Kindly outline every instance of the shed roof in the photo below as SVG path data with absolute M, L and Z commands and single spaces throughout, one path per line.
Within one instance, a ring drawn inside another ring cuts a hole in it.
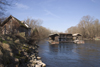
M 77 33 L 75 34 L 72 35 L 74 36 L 81 36 L 81 34 Z
M 49 34 L 49 37 L 54 36 L 60 36 L 57 34 Z
M 9 17 L 4 20 L 1 24 L 1 26 L 2 26 L 7 23 L 8 20 L 9 22 L 10 18 L 13 18 L 18 21 L 20 25 L 26 28 L 30 28 L 29 25 L 23 23 L 19 20 L 11 15 Z

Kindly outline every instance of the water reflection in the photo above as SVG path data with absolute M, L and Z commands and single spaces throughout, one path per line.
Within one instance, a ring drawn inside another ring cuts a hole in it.
M 49 47 L 50 51 L 54 52 L 58 52 L 58 45 L 57 44 L 53 45 L 49 44 Z
M 86 41 L 86 44 L 81 45 L 77 45 L 77 52 L 80 56 L 81 61 L 82 60 L 85 60 L 87 62 L 88 60 L 88 63 L 92 64 L 90 65 L 95 65 L 97 62 L 97 64 L 100 63 L 99 60 L 100 62 L 100 42 L 96 41 L 98 42 L 94 41 Z
M 86 43 L 84 44 L 76 45 L 78 44 L 68 43 L 61 43 L 57 45 L 53 45 L 49 44 L 46 40 L 45 42 L 39 45 L 40 46 L 39 51 L 40 53 L 39 54 L 42 58 L 42 59 L 47 65 L 47 67 L 67 67 L 65 66 L 70 67 L 100 67 L 100 42 L 98 41 L 86 41 Z
M 61 44 L 57 44 L 53 45 L 49 44 L 49 48 L 51 52 L 66 53 L 66 51 L 69 52 L 71 51 L 76 52 L 76 44 L 70 43 L 59 43 Z

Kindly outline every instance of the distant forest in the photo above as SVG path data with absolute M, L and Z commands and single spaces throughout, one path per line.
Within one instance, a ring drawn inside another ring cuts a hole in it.
M 93 19 L 95 18 L 88 15 L 87 16 L 83 16 L 80 22 L 75 26 L 73 26 L 69 28 L 64 32 L 68 33 L 72 33 L 72 34 L 76 33 L 80 33 L 83 37 L 84 38 L 93 39 L 95 37 L 100 37 L 100 21 L 97 19 Z

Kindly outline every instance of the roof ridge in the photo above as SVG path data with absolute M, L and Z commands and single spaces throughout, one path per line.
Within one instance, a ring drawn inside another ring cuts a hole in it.
M 4 22 L 9 18 L 13 16 L 11 15 L 7 17 L 1 24 L 2 26 L 3 22 Z
M 29 27 L 25 26 L 25 24 L 24 24 L 19 20 L 13 16 L 11 15 L 7 17 L 1 24 L 1 25 L 5 24 L 7 20 L 11 17 L 15 19 L 17 21 L 23 26 L 27 28 Z M 5 23 L 4 24 L 4 22 L 5 22 Z

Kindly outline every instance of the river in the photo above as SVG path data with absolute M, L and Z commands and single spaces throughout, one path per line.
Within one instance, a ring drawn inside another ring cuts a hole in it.
M 46 67 L 100 67 L 100 41 L 85 41 L 85 44 L 80 44 L 80 45 L 72 43 L 61 43 L 57 45 L 51 45 L 46 41 L 41 41 L 39 44 L 39 56 L 42 57 L 42 60 L 45 64 L 46 62 Z

